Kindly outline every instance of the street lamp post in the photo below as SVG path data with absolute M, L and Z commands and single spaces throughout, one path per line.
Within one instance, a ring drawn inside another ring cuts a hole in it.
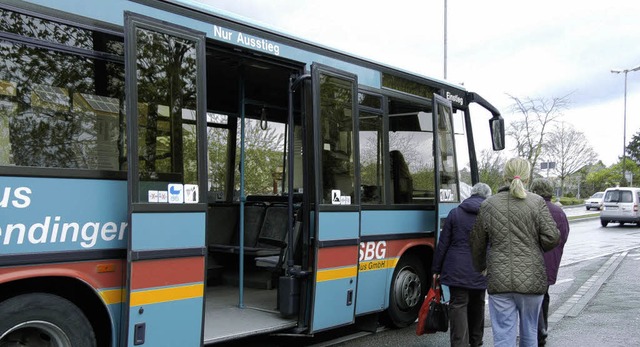
M 444 48 L 443 46 L 444 52 L 444 78 L 446 81 L 447 77 L 447 0 L 444 0 Z
M 640 65 L 630 69 L 612 69 L 611 72 L 612 73 L 620 74 L 618 73 L 624 73 L 624 108 L 623 115 L 624 113 L 623 120 L 623 149 L 622 170 L 622 179 L 626 180 L 626 125 L 626 111 L 627 89 L 627 76 L 628 72 L 632 72 L 635 71 L 640 70 Z

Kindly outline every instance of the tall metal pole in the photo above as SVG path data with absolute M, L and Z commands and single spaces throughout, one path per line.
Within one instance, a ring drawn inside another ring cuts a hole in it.
M 628 72 L 631 72 L 640 70 L 640 65 L 630 69 L 612 69 L 611 72 L 617 74 L 624 73 L 624 100 L 623 123 L 623 149 L 622 170 L 622 179 L 626 181 L 626 127 L 627 91 L 627 76 Z
M 627 76 L 628 70 L 624 70 L 624 100 L 623 123 L 623 152 L 622 173 L 622 177 L 625 182 L 626 180 L 626 127 L 627 95 Z
M 444 78 L 446 81 L 447 77 L 447 0 L 444 0 Z

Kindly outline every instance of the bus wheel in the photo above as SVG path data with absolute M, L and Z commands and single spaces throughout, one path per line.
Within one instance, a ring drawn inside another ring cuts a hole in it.
M 16 296 L 0 303 L 0 346 L 49 346 L 62 347 L 83 346 L 92 347 L 96 346 L 95 336 L 92 327 L 82 311 L 69 301 L 56 295 L 41 293 L 33 293 Z
M 428 284 L 425 271 L 423 264 L 417 256 L 413 255 L 405 255 L 400 260 L 394 270 L 393 281 L 390 290 L 390 298 L 389 307 L 387 313 L 388 322 L 394 327 L 400 328 L 405 327 L 414 322 L 417 318 L 419 309 L 428 288 Z

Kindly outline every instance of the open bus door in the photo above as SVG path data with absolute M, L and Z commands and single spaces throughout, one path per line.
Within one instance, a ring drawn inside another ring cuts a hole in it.
M 131 232 L 128 241 L 127 270 L 127 284 L 124 298 L 121 346 L 143 345 L 198 346 L 202 345 L 202 330 L 204 298 L 206 204 L 201 202 L 206 191 L 205 142 L 204 34 L 128 12 L 125 15 L 125 28 L 126 111 L 127 115 L 129 223 Z
M 359 244 L 360 217 L 357 166 L 357 128 L 357 76 L 314 63 L 312 68 L 314 160 L 316 169 L 315 176 L 315 200 L 312 211 L 315 234 L 315 243 L 314 247 L 315 259 L 313 280 L 313 292 L 310 331 L 315 332 L 354 322 Z
M 436 209 L 438 217 L 437 222 L 437 234 L 436 245 L 443 222 L 446 218 L 451 209 L 455 208 L 460 202 L 458 171 L 455 150 L 452 105 L 450 101 L 434 93 L 433 104 L 433 122 L 434 127 L 435 161 L 436 163 L 435 168 L 436 186 L 440 190 L 436 197 Z

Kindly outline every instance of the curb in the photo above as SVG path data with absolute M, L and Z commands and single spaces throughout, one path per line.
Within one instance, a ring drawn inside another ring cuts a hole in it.
M 571 218 L 568 216 L 567 218 L 569 222 L 569 223 L 582 221 L 587 220 L 599 219 L 601 215 L 597 214 L 592 214 L 590 215 L 585 215 L 575 216 L 571 216 Z

